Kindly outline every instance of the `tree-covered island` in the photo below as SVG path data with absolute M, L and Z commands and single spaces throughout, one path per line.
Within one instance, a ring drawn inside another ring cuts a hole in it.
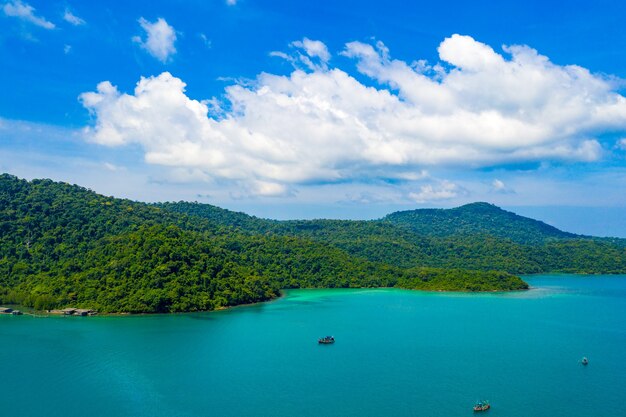
M 174 203 L 148 204 L 103 196 L 82 187 L 45 180 L 26 181 L 4 173 L 0 178 L 0 303 L 12 303 L 43 310 L 70 306 L 96 309 L 100 312 L 173 312 L 209 310 L 268 300 L 278 296 L 281 289 L 310 288 L 392 287 L 440 291 L 509 291 L 529 288 L 516 274 L 549 272 L 604 273 L 626 273 L 626 241 L 621 239 L 600 239 L 563 232 L 544 223 L 516 215 L 486 203 L 476 203 L 453 209 L 425 209 L 393 213 L 379 220 L 365 221 L 314 220 L 306 221 L 278 221 L 262 219 L 200 203 Z

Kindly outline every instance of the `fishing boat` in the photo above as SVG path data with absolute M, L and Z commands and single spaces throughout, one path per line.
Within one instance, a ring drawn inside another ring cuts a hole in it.
M 481 401 L 477 401 L 473 408 L 474 412 L 485 411 L 489 409 L 490 409 L 490 405 L 488 401 L 487 400 L 483 400 Z
M 588 364 L 588 360 L 587 357 L 583 357 L 581 361 L 581 362 L 583 365 L 587 365 Z
M 325 336 L 325 337 L 318 339 L 318 343 L 321 344 L 332 344 L 336 341 L 335 340 L 333 336 Z

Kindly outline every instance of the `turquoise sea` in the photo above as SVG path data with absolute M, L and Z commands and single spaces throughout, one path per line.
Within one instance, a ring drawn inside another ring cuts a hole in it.
M 369 290 L 293 290 L 274 302 L 209 313 L 123 317 L 43 318 L 0 316 L 0 414 L 11 417 L 126 416 L 457 416 L 473 416 L 471 408 L 476 399 L 489 399 L 492 405 L 486 416 L 528 417 L 626 416 L 626 276 L 544 276 L 527 278 L 533 289 L 525 292 L 480 294 L 432 293 L 391 289 Z M 318 345 L 317 338 L 328 334 L 336 337 L 335 345 Z M 588 367 L 578 363 L 583 356 L 590 358 Z

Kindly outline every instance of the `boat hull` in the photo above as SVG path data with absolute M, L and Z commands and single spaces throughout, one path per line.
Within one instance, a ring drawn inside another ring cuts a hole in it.
M 473 410 L 475 412 L 480 412 L 489 410 L 491 406 L 490 405 L 488 401 L 479 401 L 474 405 Z

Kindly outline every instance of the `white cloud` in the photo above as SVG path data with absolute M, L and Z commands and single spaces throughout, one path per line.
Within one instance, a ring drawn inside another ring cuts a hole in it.
M 251 194 L 268 197 L 284 196 L 285 195 L 290 194 L 288 187 L 283 184 L 279 184 L 274 182 L 260 181 L 254 181 L 252 184 Z
M 230 6 L 233 6 L 237 4 L 237 0 L 226 0 L 226 4 Z
M 67 44 L 65 44 L 64 47 L 64 54 L 66 54 L 66 55 L 70 53 L 72 48 L 72 46 Z
M 274 51 L 270 53 L 270 55 L 284 59 L 290 62 L 297 68 L 304 65 L 304 68 L 314 71 L 327 70 L 328 66 L 327 64 L 331 57 L 327 47 L 323 42 L 316 40 L 311 40 L 305 37 L 300 41 L 294 41 L 288 45 L 296 50 L 294 54 L 289 54 L 279 51 Z
M 626 138 L 621 138 L 623 139 L 618 140 L 616 144 L 617 148 L 621 149 L 622 150 L 626 150 Z
M 394 178 L 404 180 L 411 181 L 415 181 L 424 179 L 429 177 L 429 174 L 427 170 L 421 170 L 417 172 L 416 171 L 400 172 L 394 174 Z
M 42 17 L 35 14 L 35 8 L 19 0 L 14 0 L 6 3 L 1 7 L 5 15 L 18 18 L 48 30 L 56 28 L 54 24 Z
M 412 192 L 407 196 L 416 203 L 422 203 L 452 199 L 459 195 L 460 189 L 457 185 L 451 182 L 445 180 L 436 185 L 429 184 L 421 186 L 419 192 Z
M 375 87 L 365 85 L 343 70 L 326 66 L 331 54 L 321 42 L 306 39 L 292 43 L 297 56 L 273 53 L 304 65 L 285 77 L 261 72 L 254 81 L 231 85 L 224 91 L 227 103 L 217 115 L 211 110 L 221 108 L 213 100 L 199 101 L 186 96 L 184 82 L 168 73 L 141 79 L 133 94 L 122 94 L 109 81 L 100 83 L 96 92 L 81 95 L 83 103 L 95 116 L 95 126 L 87 130 L 91 140 L 109 147 L 137 143 L 145 150 L 147 163 L 196 170 L 209 178 L 234 182 L 250 192 L 264 195 L 288 193 L 293 185 L 381 178 L 419 180 L 428 175 L 416 175 L 431 166 L 441 166 L 473 168 L 522 162 L 563 161 L 595 161 L 603 155 L 603 148 L 594 137 L 608 131 L 626 131 L 626 98 L 617 92 L 611 80 L 577 66 L 558 66 L 527 46 L 504 47 L 504 55 L 467 36 L 454 35 L 440 43 L 439 52 L 443 64 L 431 65 L 423 61 L 412 64 L 392 59 L 385 44 L 348 43 L 342 54 L 355 60 L 359 71 L 379 84 Z M 430 185 L 414 194 L 412 199 L 445 198 L 455 192 L 451 185 L 443 183 L 437 187 Z
M 146 38 L 145 40 L 138 36 L 133 36 L 133 41 L 137 43 L 150 54 L 161 61 L 165 63 L 176 51 L 174 44 L 177 38 L 174 28 L 167 23 L 164 18 L 159 18 L 154 22 L 150 22 L 141 16 L 139 23 L 146 33 Z
M 106 170 L 114 172 L 116 171 L 125 170 L 125 168 L 121 166 L 119 166 L 109 162 L 104 162 L 103 165 Z
M 207 48 L 211 48 L 212 46 L 212 41 L 203 33 L 199 33 L 198 37 L 200 38 L 203 43 Z
M 296 63 L 296 59 L 290 55 L 284 52 L 280 51 L 273 51 L 268 54 L 271 56 L 281 58 L 286 60 L 295 64 Z
M 73 14 L 69 9 L 65 9 L 64 16 L 63 14 L 63 19 L 69 23 L 75 26 L 78 26 L 86 24 L 85 20 Z
M 309 57 L 314 58 L 319 58 L 323 63 L 327 63 L 330 59 L 331 55 L 328 50 L 326 45 L 320 41 L 316 40 L 311 40 L 305 37 L 302 41 L 295 41 L 291 43 L 292 46 L 303 49 Z
M 491 184 L 491 192 L 498 194 L 515 194 L 515 191 L 507 186 L 502 180 L 498 179 L 494 179 Z
M 388 196 L 383 196 L 376 193 L 368 192 L 361 192 L 356 194 L 350 193 L 346 193 L 344 202 L 363 204 L 372 204 L 390 201 L 384 197 Z
M 492 186 L 495 191 L 501 191 L 506 189 L 504 182 L 498 179 L 494 179 L 492 183 Z

